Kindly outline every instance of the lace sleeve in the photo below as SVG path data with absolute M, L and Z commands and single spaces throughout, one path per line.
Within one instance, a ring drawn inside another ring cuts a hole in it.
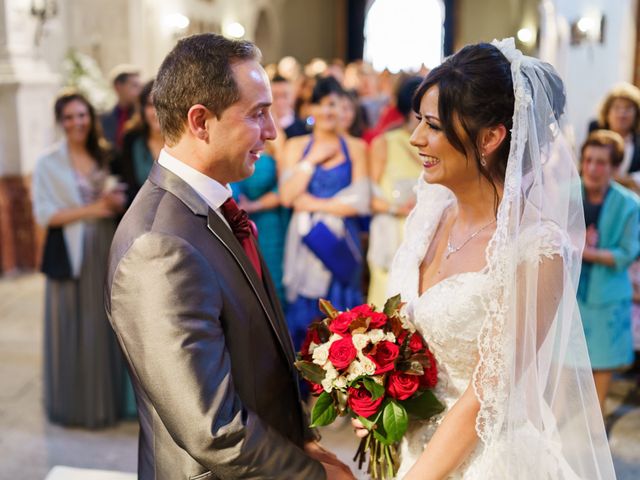
M 540 262 L 545 258 L 551 259 L 554 255 L 567 256 L 567 246 L 571 244 L 566 235 L 558 225 L 551 221 L 546 221 L 531 227 L 523 231 L 519 240 L 517 253 L 518 263 L 529 262 L 533 263 Z

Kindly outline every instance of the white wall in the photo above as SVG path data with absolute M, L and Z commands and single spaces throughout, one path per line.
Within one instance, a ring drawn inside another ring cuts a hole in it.
M 577 46 L 568 46 L 565 64 L 561 70 L 565 71 L 565 81 L 568 98 L 568 117 L 575 130 L 576 147 L 579 147 L 586 137 L 588 122 L 595 117 L 601 100 L 615 83 L 622 81 L 633 82 L 634 57 L 636 48 L 636 32 L 635 27 L 637 0 L 555 0 L 557 13 L 571 23 L 594 10 L 601 12 L 606 16 L 605 41 L 601 44 L 591 44 L 587 42 Z

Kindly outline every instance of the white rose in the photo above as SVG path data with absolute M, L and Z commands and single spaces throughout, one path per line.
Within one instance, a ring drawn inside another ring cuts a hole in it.
M 325 391 L 329 393 L 331 392 L 334 386 L 334 380 L 338 377 L 338 373 L 334 366 L 328 363 L 323 367 L 326 371 L 325 378 L 320 382 Z
M 364 347 L 368 344 L 370 340 L 368 335 L 364 334 L 354 334 L 352 337 L 352 341 L 354 345 L 358 352 L 361 352 Z
M 347 380 L 352 381 L 356 378 L 360 376 L 365 374 L 365 372 L 364 367 L 363 367 L 361 362 L 357 361 L 353 361 L 350 365 L 347 371 Z
M 380 329 L 373 329 L 375 330 L 371 330 L 368 334 L 368 336 L 372 343 L 375 344 L 379 342 L 385 338 L 385 333 Z
M 395 343 L 396 339 L 395 335 L 391 332 L 388 332 L 385 339 L 390 342 Z
M 313 363 L 323 366 L 325 365 L 328 359 L 329 353 L 329 344 L 324 344 L 316 347 L 313 352 L 312 356 L 313 360 Z
M 328 363 L 323 367 L 326 373 L 325 374 L 325 379 L 327 379 L 332 380 L 338 377 L 338 372 L 335 368 L 331 363 Z
M 339 389 L 345 389 L 347 385 L 347 380 L 345 376 L 339 376 L 334 382 L 334 388 Z
M 310 342 L 309 349 L 309 353 L 312 354 L 319 345 L 320 344 L 313 343 L 315 342 Z
M 365 374 L 369 375 L 373 375 L 375 372 L 376 368 L 377 368 L 375 363 L 369 358 L 363 355 L 359 357 L 361 363 L 364 370 Z
M 329 353 L 329 349 L 332 343 L 342 338 L 341 335 L 333 334 L 325 344 L 317 346 L 313 351 L 312 356 L 313 362 L 323 367 L 328 360 Z

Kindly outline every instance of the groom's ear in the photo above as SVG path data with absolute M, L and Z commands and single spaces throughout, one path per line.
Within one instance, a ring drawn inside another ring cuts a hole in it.
M 187 127 L 193 136 L 208 143 L 209 139 L 209 134 L 207 126 L 207 122 L 215 118 L 215 117 L 208 108 L 200 104 L 191 106 L 187 114 Z
M 501 124 L 491 127 L 486 127 L 481 130 L 479 137 L 479 148 L 481 152 L 488 156 L 494 153 L 500 146 L 505 139 L 507 134 L 507 130 L 505 126 Z

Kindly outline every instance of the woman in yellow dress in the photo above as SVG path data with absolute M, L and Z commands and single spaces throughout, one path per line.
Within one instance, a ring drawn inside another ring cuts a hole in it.
M 410 77 L 401 84 L 396 96 L 396 107 L 405 119 L 403 125 L 376 138 L 372 143 L 370 151 L 370 173 L 373 184 L 372 209 L 374 214 L 370 228 L 369 249 L 367 258 L 370 272 L 370 281 L 368 293 L 368 302 L 382 308 L 386 299 L 388 271 L 396 251 L 401 243 L 405 219 L 415 204 L 414 188 L 422 170 L 422 163 L 414 147 L 409 144 L 410 136 L 418 122 L 412 113 L 411 102 L 413 95 L 421 80 L 419 77 Z

